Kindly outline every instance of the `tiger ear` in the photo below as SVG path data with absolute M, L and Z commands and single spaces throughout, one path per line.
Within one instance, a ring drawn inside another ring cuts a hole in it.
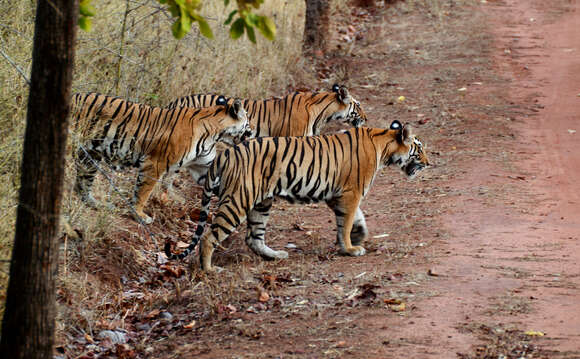
M 219 96 L 216 101 L 216 104 L 219 105 L 225 105 L 227 104 L 227 100 L 224 95 L 219 95 Z
M 238 118 L 239 119 L 243 117 L 243 114 L 244 110 L 241 101 L 238 99 L 236 99 L 230 108 L 230 116 L 234 118 Z
M 338 93 L 339 89 L 340 89 L 340 85 L 339 85 L 335 83 L 332 87 L 332 91 L 336 93 Z
M 351 101 L 351 97 L 348 90 L 345 86 L 340 86 L 337 93 L 338 99 L 343 103 L 348 105 Z
M 401 130 L 397 133 L 397 141 L 401 144 L 403 144 L 410 145 L 412 140 L 413 134 L 413 130 L 411 126 L 407 124 L 407 125 L 403 126 Z

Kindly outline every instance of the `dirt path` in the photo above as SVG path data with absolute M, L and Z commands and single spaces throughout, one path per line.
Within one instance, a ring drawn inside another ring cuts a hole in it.
M 474 334 L 485 341 L 479 343 L 480 353 L 493 352 L 493 345 L 502 342 L 519 354 L 527 352 L 517 342 L 521 337 L 510 338 L 500 331 L 512 329 L 540 331 L 547 335 L 541 343 L 540 357 L 580 358 L 580 308 L 578 304 L 580 284 L 580 196 L 577 189 L 580 178 L 580 158 L 577 151 L 579 140 L 575 132 L 580 123 L 580 5 L 575 1 L 545 4 L 531 0 L 511 0 L 503 2 L 490 2 L 484 7 L 497 26 L 494 32 L 496 39 L 494 54 L 496 65 L 501 75 L 511 80 L 509 95 L 512 102 L 526 104 L 531 111 L 517 119 L 512 127 L 517 133 L 514 151 L 525 161 L 515 164 L 516 174 L 497 175 L 505 171 L 488 163 L 477 163 L 461 178 L 450 183 L 458 191 L 516 181 L 517 185 L 514 191 L 490 205 L 478 200 L 478 195 L 464 196 L 456 202 L 456 210 L 444 219 L 452 237 L 448 244 L 449 255 L 434 268 L 445 276 L 433 285 L 440 294 L 420 304 L 432 308 L 429 315 L 401 328 L 402 336 L 424 331 L 437 344 L 431 347 L 429 355 L 412 346 L 399 351 L 401 355 L 412 353 L 407 357 L 432 357 L 449 358 L 458 353 L 472 352 Z M 514 207 L 514 201 L 528 205 Z M 464 327 L 458 334 L 455 329 Z

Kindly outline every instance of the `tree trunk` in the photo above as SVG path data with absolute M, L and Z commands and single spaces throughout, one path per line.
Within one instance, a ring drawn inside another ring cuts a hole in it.
M 21 169 L 21 182 L 14 243 L 0 345 L 1 356 L 7 358 L 53 358 L 56 305 L 55 293 L 58 259 L 58 242 L 55 237 L 58 229 L 64 171 L 64 162 L 71 84 L 74 60 L 74 43 L 76 32 L 78 12 L 78 0 L 39 0 L 37 6 L 31 76 L 26 128 Z
M 326 51 L 326 40 L 329 33 L 329 0 L 306 0 L 306 14 L 303 41 L 303 52 L 308 53 L 314 51 Z

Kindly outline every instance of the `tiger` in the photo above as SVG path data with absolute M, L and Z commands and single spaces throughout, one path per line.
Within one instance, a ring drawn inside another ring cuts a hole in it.
M 198 225 L 188 248 L 180 253 L 171 253 L 171 242 L 166 242 L 164 250 L 169 260 L 182 259 L 192 252 L 201 238 L 200 260 L 203 270 L 212 271 L 211 258 L 215 248 L 241 223 L 247 219 L 248 229 L 245 242 L 254 253 L 265 259 L 283 259 L 288 257 L 288 252 L 271 250 L 265 243 L 265 232 L 271 206 L 276 196 L 292 202 L 308 203 L 324 201 L 334 212 L 336 218 L 337 236 L 336 243 L 341 254 L 352 256 L 363 256 L 366 251 L 360 244 L 368 237 L 368 230 L 360 204 L 369 191 L 377 172 L 386 166 L 395 165 L 410 179 L 430 164 L 422 143 L 413 133 L 412 127 L 394 120 L 388 129 L 360 127 L 333 134 L 308 137 L 264 137 L 248 140 L 226 150 L 217 156 L 210 168 L 204 187 Z M 209 231 L 204 234 L 204 229 L 208 216 L 210 200 L 213 194 L 219 198 L 218 207 Z
M 249 120 L 256 132 L 254 137 L 262 137 L 271 136 L 275 137 L 319 135 L 326 124 L 331 121 L 341 121 L 346 122 L 355 127 L 361 127 L 365 122 L 367 117 L 360 104 L 349 92 L 346 87 L 335 84 L 331 91 L 315 92 L 296 92 L 281 98 L 271 98 L 260 100 L 243 100 L 243 105 L 248 114 Z M 219 104 L 223 104 L 224 97 L 211 94 L 199 94 L 179 98 L 167 105 L 168 108 L 187 107 L 197 108 Z M 226 102 L 230 103 L 234 100 L 230 98 Z
M 240 100 L 235 100 L 230 104 L 196 109 L 190 108 L 180 108 L 168 109 L 131 102 L 121 98 L 97 93 L 77 94 L 72 97 L 71 110 L 75 130 L 79 139 L 76 151 L 76 173 L 75 191 L 88 206 L 96 207 L 97 203 L 91 193 L 91 188 L 101 159 L 115 168 L 134 167 L 139 168 L 132 203 L 135 207 L 135 219 L 146 224 L 152 223 L 153 219 L 144 212 L 144 208 L 157 181 L 167 172 L 174 172 L 183 166 L 188 169 L 195 180 L 205 175 L 209 163 L 213 161 L 216 155 L 216 142 L 221 141 L 232 144 L 243 141 L 253 133 L 245 111 Z

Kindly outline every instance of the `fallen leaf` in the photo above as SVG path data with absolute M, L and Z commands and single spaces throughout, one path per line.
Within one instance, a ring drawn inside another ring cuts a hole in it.
M 160 313 L 161 311 L 158 309 L 154 309 L 145 316 L 145 318 L 150 319 L 156 318 Z
M 568 133 L 572 134 L 576 133 L 576 130 L 570 129 L 566 130 L 568 131 Z
M 92 344 L 94 344 L 94 340 L 89 334 L 85 334 L 84 337 L 86 340 L 88 342 Z
M 530 330 L 531 331 L 527 331 L 523 334 L 530 336 L 543 336 L 546 334 L 540 331 L 536 331 Z
M 405 101 L 406 97 L 405 99 L 405 96 L 400 96 L 397 98 L 397 102 L 401 103 L 401 102 Z
M 403 302 L 399 299 L 391 298 L 387 299 L 384 299 L 384 301 L 386 304 L 393 305 L 398 305 L 402 303 Z
M 260 291 L 259 298 L 257 299 L 261 302 L 266 302 L 270 299 L 270 295 L 265 291 Z
M 182 241 L 178 241 L 176 245 L 177 248 L 185 248 L 189 247 L 190 244 Z M 192 232 L 184 231 L 185 232 L 191 233 Z
M 184 325 L 183 328 L 187 329 L 191 329 L 196 325 L 196 321 L 194 320 L 193 320 L 188 324 Z
M 461 87 L 463 88 L 460 88 L 456 91 L 463 92 L 464 92 L 468 89 L 465 87 Z
M 396 312 L 400 312 L 405 311 L 406 307 L 405 303 L 401 303 L 397 305 L 389 305 L 389 307 L 392 311 Z
M 336 347 L 338 348 L 342 348 L 346 347 L 346 341 L 340 341 L 336 343 Z
M 175 267 L 171 265 L 166 264 L 162 264 L 159 268 L 164 271 L 163 276 L 179 278 L 183 275 L 185 274 L 185 272 L 184 268 L 180 267 Z

